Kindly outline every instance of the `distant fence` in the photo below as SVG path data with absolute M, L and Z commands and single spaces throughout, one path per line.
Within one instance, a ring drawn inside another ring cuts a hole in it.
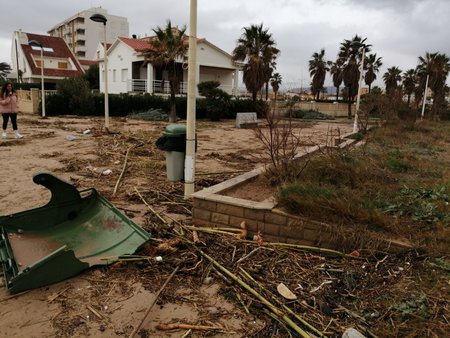
M 296 102 L 292 108 L 294 110 L 306 110 L 304 111 L 311 110 L 316 111 L 335 117 L 344 117 L 348 116 L 348 103 L 338 103 L 330 102 L 332 103 L 316 102 Z M 280 112 L 286 114 L 288 109 L 285 105 L 281 104 L 279 107 Z M 355 104 L 351 104 L 351 111 L 353 115 L 355 111 Z

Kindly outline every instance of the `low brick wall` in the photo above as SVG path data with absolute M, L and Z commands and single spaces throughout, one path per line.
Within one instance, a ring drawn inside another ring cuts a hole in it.
M 262 235 L 265 241 L 274 242 L 292 243 L 341 250 L 353 250 L 368 247 L 386 251 L 395 252 L 411 248 L 411 244 L 406 241 L 401 241 L 384 237 L 379 233 L 360 229 L 356 231 L 348 227 L 332 225 L 307 219 L 289 214 L 280 209 L 276 208 L 273 198 L 258 202 L 223 195 L 226 191 L 254 179 L 259 175 L 264 172 L 264 168 L 258 168 L 212 187 L 202 190 L 192 194 L 193 202 L 193 223 L 198 226 L 219 227 L 230 227 L 240 229 L 241 223 L 245 221 L 249 239 L 258 233 Z M 320 149 L 320 147 L 312 147 L 306 153 L 297 155 L 300 157 Z M 348 146 L 356 141 L 350 139 L 343 142 Z

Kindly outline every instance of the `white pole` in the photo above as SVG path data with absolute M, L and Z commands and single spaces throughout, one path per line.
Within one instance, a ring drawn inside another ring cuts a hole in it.
M 188 199 L 194 191 L 195 173 L 195 142 L 196 128 L 195 124 L 196 104 L 196 66 L 197 32 L 197 0 L 190 0 L 190 22 L 189 39 L 188 62 L 188 84 L 187 107 L 186 155 L 185 162 L 185 174 L 184 197 Z
M 42 104 L 42 117 L 44 118 L 46 117 L 45 102 L 45 95 L 44 76 L 44 65 L 43 50 L 43 46 L 41 46 L 41 86 L 42 96 L 41 100 Z
M 361 65 L 359 82 L 357 96 L 357 100 L 355 110 L 355 115 L 353 128 L 353 132 L 355 133 L 359 131 L 359 116 L 358 116 L 360 104 L 361 89 L 361 85 L 363 76 L 364 65 L 365 55 L 365 46 L 363 46 L 362 58 Z
M 107 51 L 106 26 L 106 22 L 104 22 L 104 68 L 105 66 L 104 75 L 104 84 L 105 88 L 104 97 L 104 107 L 105 113 L 104 111 L 105 117 L 105 129 L 109 128 L 109 108 L 108 87 L 108 74 L 107 55 Z
M 429 79 L 429 74 L 427 74 L 425 87 L 424 92 L 423 102 L 422 107 L 421 115 L 421 119 L 422 121 L 424 117 L 425 105 L 427 96 L 427 92 Z

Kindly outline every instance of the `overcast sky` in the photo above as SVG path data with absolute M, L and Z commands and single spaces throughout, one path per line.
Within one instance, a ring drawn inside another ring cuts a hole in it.
M 326 60 L 335 60 L 340 43 L 345 39 L 350 39 L 356 34 L 367 38 L 367 42 L 373 46 L 372 51 L 382 57 L 383 65 L 375 84 L 382 86 L 382 75 L 388 67 L 397 66 L 404 71 L 417 65 L 418 57 L 424 55 L 426 51 L 444 53 L 450 57 L 450 0 L 225 0 L 198 0 L 198 19 L 197 36 L 206 39 L 229 53 L 235 48 L 237 39 L 241 36 L 243 27 L 262 23 L 269 30 L 281 51 L 277 64 L 277 70 L 282 76 L 285 88 L 292 86 L 307 86 L 310 82 L 308 62 L 312 54 L 324 48 Z M 189 0 L 89 0 L 67 1 L 43 0 L 17 0 L 9 2 L 8 7 L 4 2 L 0 24 L 0 62 L 10 63 L 11 39 L 13 31 L 20 29 L 26 32 L 44 34 L 55 25 L 78 12 L 94 7 L 103 7 L 109 14 L 127 17 L 131 33 L 140 36 L 151 35 L 153 28 L 165 26 L 167 19 L 171 20 L 173 25 L 187 26 L 189 31 Z M 326 84 L 331 85 L 331 76 L 327 75 Z

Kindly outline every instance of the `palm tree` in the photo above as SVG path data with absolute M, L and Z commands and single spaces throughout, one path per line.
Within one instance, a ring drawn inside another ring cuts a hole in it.
M 325 54 L 325 49 L 321 49 L 320 53 L 314 52 L 312 58 L 309 62 L 309 67 L 310 75 L 312 78 L 311 86 L 311 90 L 312 94 L 316 96 L 316 100 L 319 100 L 321 91 L 322 91 L 325 79 L 326 73 L 329 69 L 327 62 L 324 58 Z
M 445 111 L 446 106 L 445 103 L 445 90 L 447 77 L 450 71 L 450 60 L 448 56 L 444 54 L 426 52 L 425 57 L 419 57 L 418 73 L 422 78 L 429 74 L 429 86 L 433 93 L 433 104 L 431 110 L 431 116 L 432 118 Z
M 270 80 L 271 73 L 270 68 L 274 69 L 274 63 L 280 51 L 275 47 L 275 43 L 273 39 L 272 34 L 268 33 L 268 29 L 263 28 L 263 24 L 258 25 L 252 25 L 249 27 L 243 27 L 244 31 L 242 35 L 237 41 L 237 45 L 232 53 L 234 61 L 246 62 L 243 68 L 243 81 L 248 91 L 252 93 L 252 97 L 253 101 L 256 101 L 258 91 Z
M 0 78 L 4 80 L 9 73 L 11 72 L 11 68 L 9 64 L 5 62 L 1 62 L 0 65 Z
M 332 76 L 333 85 L 336 87 L 336 101 L 340 100 L 339 99 L 339 87 L 341 86 L 343 79 L 343 63 L 342 59 L 338 58 L 335 62 L 329 61 L 328 60 L 329 71 Z
M 366 72 L 364 76 L 365 82 L 368 86 L 369 90 L 369 94 L 371 90 L 371 84 L 375 81 L 376 77 L 376 73 L 378 73 L 382 64 L 381 60 L 382 58 L 381 57 L 377 57 L 376 53 L 372 54 L 369 54 L 365 61 L 365 66 Z
M 351 118 L 351 105 L 355 98 L 357 94 L 358 90 L 360 73 L 359 69 L 359 65 L 361 61 L 362 55 L 361 45 L 365 45 L 365 51 L 366 53 L 370 52 L 370 45 L 364 44 L 367 39 L 360 36 L 356 35 L 350 40 L 345 39 L 341 44 L 340 50 L 338 55 L 342 60 L 345 64 L 343 72 L 343 78 L 344 84 L 347 88 L 348 104 L 348 117 Z
M 149 62 L 157 66 L 163 67 L 164 70 L 167 70 L 170 87 L 170 113 L 169 122 L 176 122 L 176 94 L 178 90 L 180 79 L 181 67 L 177 60 L 186 54 L 188 47 L 185 34 L 186 28 L 185 26 L 180 29 L 176 27 L 172 27 L 170 19 L 168 20 L 165 28 L 158 27 L 152 31 L 157 35 L 151 40 L 150 39 L 151 48 L 143 52 L 144 55 Z
M 274 92 L 275 96 L 275 102 L 277 98 L 277 94 L 279 90 L 279 88 L 282 82 L 282 78 L 280 74 L 278 73 L 274 73 L 271 78 L 270 83 Z
M 402 79 L 401 74 L 402 72 L 398 67 L 394 66 L 389 68 L 388 68 L 386 72 L 384 73 L 383 78 L 385 84 L 386 90 L 386 94 L 389 96 L 393 96 L 397 90 L 399 86 L 399 83 Z
M 410 104 L 410 98 L 416 87 L 417 77 L 416 70 L 414 69 L 409 69 L 403 73 L 402 80 L 404 81 L 402 82 L 403 86 L 404 92 L 407 96 L 407 102 L 409 106 Z

